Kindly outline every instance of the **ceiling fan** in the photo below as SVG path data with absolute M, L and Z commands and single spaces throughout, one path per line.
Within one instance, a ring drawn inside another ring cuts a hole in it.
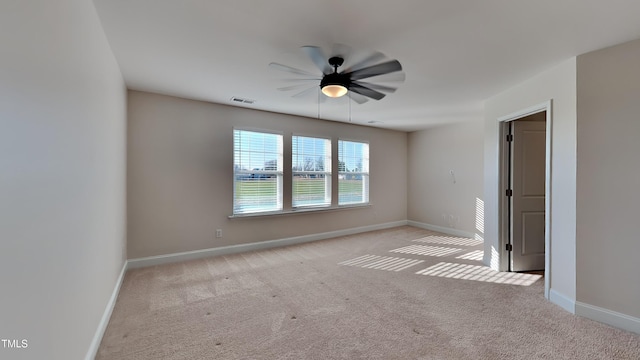
M 358 56 L 352 56 L 350 49 L 343 45 L 338 44 L 333 47 L 332 56 L 326 57 L 321 48 L 314 46 L 302 46 L 301 48 L 323 74 L 320 75 L 274 62 L 268 65 L 275 69 L 307 77 L 293 80 L 310 81 L 318 82 L 322 93 L 328 97 L 335 98 L 347 95 L 353 100 L 361 104 L 371 99 L 379 100 L 385 97 L 387 93 L 394 93 L 398 89 L 391 86 L 366 82 L 361 80 L 373 78 L 386 82 L 393 82 L 404 81 L 405 76 L 402 70 L 402 66 L 398 60 L 389 60 L 379 51 Z M 308 83 L 278 88 L 278 90 L 287 91 L 308 87 L 292 96 L 301 97 L 317 89 L 316 85 L 309 87 Z M 353 57 L 357 58 L 348 63 Z M 342 66 L 343 70 L 339 71 Z

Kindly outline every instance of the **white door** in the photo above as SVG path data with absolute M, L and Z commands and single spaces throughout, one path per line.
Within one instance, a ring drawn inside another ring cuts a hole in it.
M 512 246 L 511 261 L 511 271 L 520 271 L 545 270 L 545 189 L 546 129 L 545 112 L 520 120 L 512 121 L 511 164 L 511 185 L 512 195 L 510 200 L 511 210 L 511 242 Z

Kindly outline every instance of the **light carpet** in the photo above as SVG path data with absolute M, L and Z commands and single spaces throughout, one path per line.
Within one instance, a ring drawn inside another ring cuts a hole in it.
M 635 359 L 640 359 L 640 336 L 572 315 L 543 298 L 543 280 L 540 275 L 493 272 L 481 264 L 482 243 L 477 240 L 453 237 L 408 226 L 395 228 L 293 246 L 132 270 L 126 274 L 114 311 L 95 359 Z

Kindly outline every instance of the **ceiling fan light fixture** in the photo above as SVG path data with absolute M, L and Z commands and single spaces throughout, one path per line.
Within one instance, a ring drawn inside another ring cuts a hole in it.
M 352 101 L 362 104 L 370 99 L 379 100 L 385 98 L 385 92 L 390 93 L 394 92 L 397 88 L 391 86 L 370 84 L 362 80 L 402 71 L 402 66 L 398 60 L 379 61 L 385 60 L 385 56 L 378 52 L 372 53 L 339 73 L 338 68 L 343 65 L 344 59 L 343 55 L 332 56 L 327 60 L 321 48 L 314 46 L 303 46 L 302 49 L 322 73 L 320 81 L 320 89 L 325 96 L 332 98 L 338 98 L 348 94 Z M 310 77 L 317 77 L 313 73 L 276 63 L 268 64 L 276 69 Z M 301 91 L 292 97 L 299 97 L 308 94 L 317 87 L 313 86 Z M 290 90 L 300 87 L 295 85 L 281 88 L 277 90 Z M 334 46 L 334 52 L 338 49 L 344 51 L 349 50 L 342 46 Z M 400 73 L 396 79 L 404 80 L 404 73 Z M 317 78 L 309 80 L 317 81 Z
M 337 98 L 343 96 L 348 92 L 349 84 L 349 80 L 344 74 L 337 73 L 337 67 L 334 73 L 326 74 L 321 81 L 320 86 L 323 94 L 329 97 L 333 98 Z
M 348 91 L 346 87 L 341 84 L 326 84 L 321 89 L 322 93 L 329 97 L 334 98 L 336 98 L 344 96 Z

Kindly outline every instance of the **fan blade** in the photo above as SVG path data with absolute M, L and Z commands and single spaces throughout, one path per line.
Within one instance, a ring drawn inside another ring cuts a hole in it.
M 285 65 L 284 65 L 277 63 L 273 62 L 268 65 L 271 67 L 278 70 L 292 73 L 301 75 L 317 77 L 319 75 L 302 70 L 298 69 Z
M 404 82 L 406 78 L 406 74 L 402 71 L 398 71 L 398 72 L 389 73 L 380 75 L 373 77 L 368 78 L 367 81 L 379 83 L 391 83 Z
M 352 65 L 350 65 L 343 71 L 348 72 L 355 71 L 374 64 L 385 59 L 385 55 L 379 52 L 374 52 L 365 58 Z
M 397 89 L 398 88 L 382 85 L 369 83 L 365 83 L 357 81 L 354 81 L 350 84 L 356 84 L 361 86 L 365 86 L 372 89 L 380 91 L 382 91 L 390 93 L 394 93 Z
M 306 77 L 308 78 L 291 78 L 281 79 L 278 81 L 288 82 L 286 83 L 294 82 L 301 83 L 306 81 L 307 83 L 310 81 L 317 81 L 318 83 L 319 84 L 322 79 L 317 77 L 316 78 L 312 78 Z
M 324 95 L 321 91 L 318 91 L 318 95 L 317 97 L 318 103 L 326 103 L 328 98 L 329 100 L 330 98 Z
M 314 63 L 324 74 L 328 74 L 333 72 L 331 67 L 321 48 L 314 46 L 302 46 L 301 48 L 310 58 Z
M 286 79 L 282 79 L 279 81 L 286 82 L 298 82 L 298 83 L 302 82 L 317 81 L 318 83 L 323 79 L 319 78 L 284 78 Z
M 368 98 L 353 91 L 349 91 L 348 96 L 354 101 L 359 104 L 362 104 L 367 102 L 368 100 Z
M 372 98 L 376 100 L 380 100 L 386 96 L 382 93 L 367 87 L 361 85 L 357 83 L 351 83 L 349 90 L 362 95 Z
M 402 70 L 401 64 L 396 60 L 390 61 L 368 67 L 350 72 L 346 74 L 350 76 L 351 80 L 357 80 L 375 76 L 381 75 L 398 71 Z
M 289 86 L 277 88 L 277 90 L 282 91 L 286 91 L 298 89 L 302 88 L 309 87 L 309 84 L 307 83 L 303 84 L 301 84 Z
M 319 86 L 313 86 L 311 87 L 306 89 L 291 96 L 295 98 L 300 98 L 306 96 L 310 94 L 314 91 L 317 91 L 318 87 Z

